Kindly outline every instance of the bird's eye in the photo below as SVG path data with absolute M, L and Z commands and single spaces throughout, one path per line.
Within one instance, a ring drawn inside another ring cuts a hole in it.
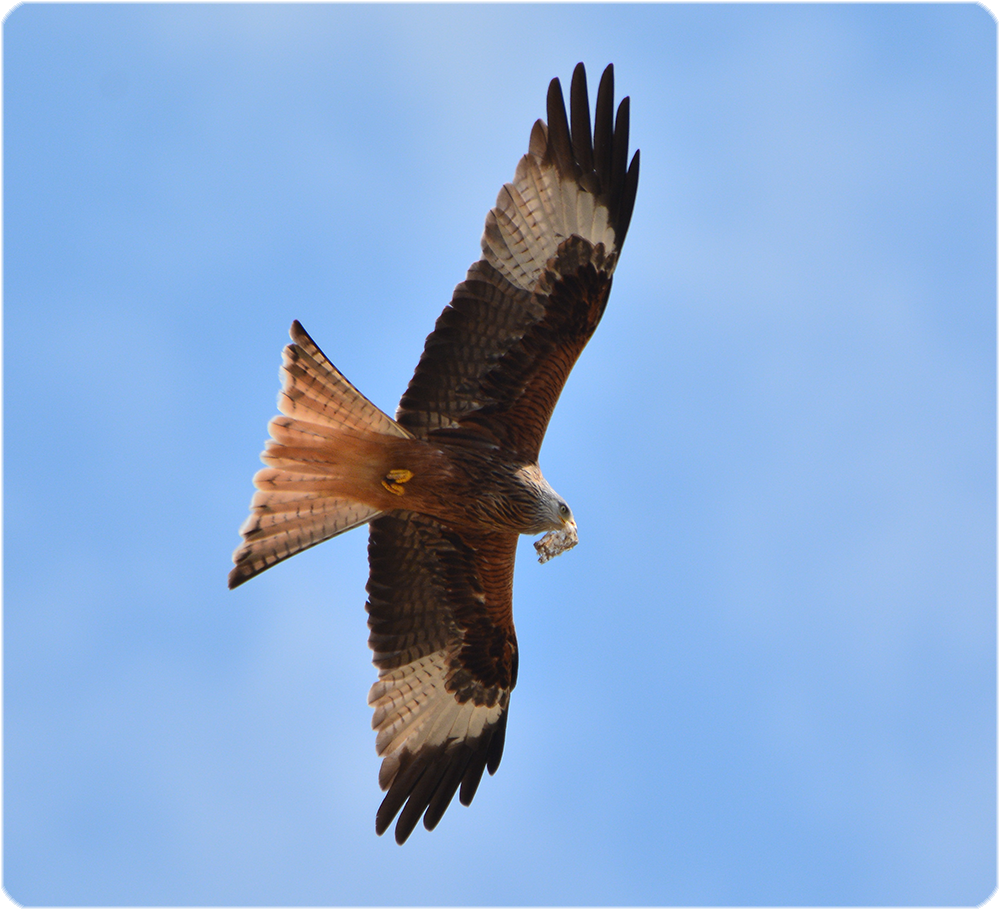
M 565 504 L 560 504 L 559 511 L 562 516 L 567 516 L 569 513 L 569 507 Z

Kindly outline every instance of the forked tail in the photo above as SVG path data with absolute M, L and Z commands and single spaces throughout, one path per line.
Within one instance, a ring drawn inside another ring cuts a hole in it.
M 280 561 L 333 536 L 360 525 L 382 513 L 365 491 L 377 489 L 388 468 L 387 445 L 392 439 L 409 438 L 411 434 L 370 402 L 335 368 L 296 320 L 289 331 L 293 342 L 283 350 L 282 387 L 278 400 L 279 414 L 268 425 L 271 436 L 261 457 L 266 466 L 253 477 L 257 490 L 251 502 L 251 513 L 240 529 L 245 542 L 232 554 L 235 567 L 229 574 L 228 584 L 231 589 Z

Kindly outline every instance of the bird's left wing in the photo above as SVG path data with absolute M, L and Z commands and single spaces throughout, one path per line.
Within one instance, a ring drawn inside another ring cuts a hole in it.
M 511 612 L 511 592 L 517 535 L 496 532 L 479 536 L 456 532 L 425 516 L 397 510 L 371 522 L 369 549 L 370 577 L 368 584 L 369 641 L 380 676 L 370 692 L 377 751 L 383 760 L 379 776 L 380 787 L 388 792 L 376 815 L 376 832 L 382 834 L 400 812 L 395 837 L 403 844 L 422 816 L 429 831 L 437 824 L 460 785 L 460 802 L 470 804 L 485 769 L 494 774 L 502 756 L 509 698 L 517 675 L 517 649 Z

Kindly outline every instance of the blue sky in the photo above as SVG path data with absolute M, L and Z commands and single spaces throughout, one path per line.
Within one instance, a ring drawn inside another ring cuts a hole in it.
M 976 6 L 560 6 L 19 6 L 4 23 L 4 887 L 22 904 L 969 904 L 984 900 L 996 883 L 996 184 L 996 25 Z M 596 77 L 614 61 L 618 94 L 632 95 L 633 144 L 643 150 L 635 214 L 604 321 L 567 384 L 542 451 L 542 467 L 581 525 L 578 549 L 538 567 L 525 537 L 514 588 L 521 663 L 502 766 L 467 809 L 454 804 L 431 835 L 420 828 L 403 848 L 374 834 L 378 767 L 365 697 L 372 680 L 364 608 L 367 535 L 358 530 L 305 553 L 230 593 L 224 584 L 277 392 L 280 352 L 295 317 L 371 400 L 392 412 L 436 317 L 477 253 L 484 216 L 524 150 L 551 76 L 567 82 L 578 59 Z

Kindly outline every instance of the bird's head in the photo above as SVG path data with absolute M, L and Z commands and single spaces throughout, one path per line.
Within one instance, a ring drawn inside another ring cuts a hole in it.
M 542 530 L 561 531 L 571 528 L 576 531 L 576 523 L 572 511 L 567 503 L 552 490 L 552 497 L 545 502 L 547 522 Z
M 576 545 L 578 538 L 577 526 L 572 511 L 567 503 L 551 486 L 544 478 L 538 466 L 536 464 L 523 468 L 520 473 L 523 483 L 530 489 L 532 502 L 531 517 L 525 530 L 529 534 L 547 532 L 543 538 L 534 544 L 539 556 L 539 561 L 543 562 Z
M 551 501 L 550 522 L 547 526 L 548 532 L 534 544 L 540 563 L 546 562 L 550 559 L 575 546 L 578 542 L 578 534 L 576 522 L 568 505 L 553 490 L 553 497 Z

